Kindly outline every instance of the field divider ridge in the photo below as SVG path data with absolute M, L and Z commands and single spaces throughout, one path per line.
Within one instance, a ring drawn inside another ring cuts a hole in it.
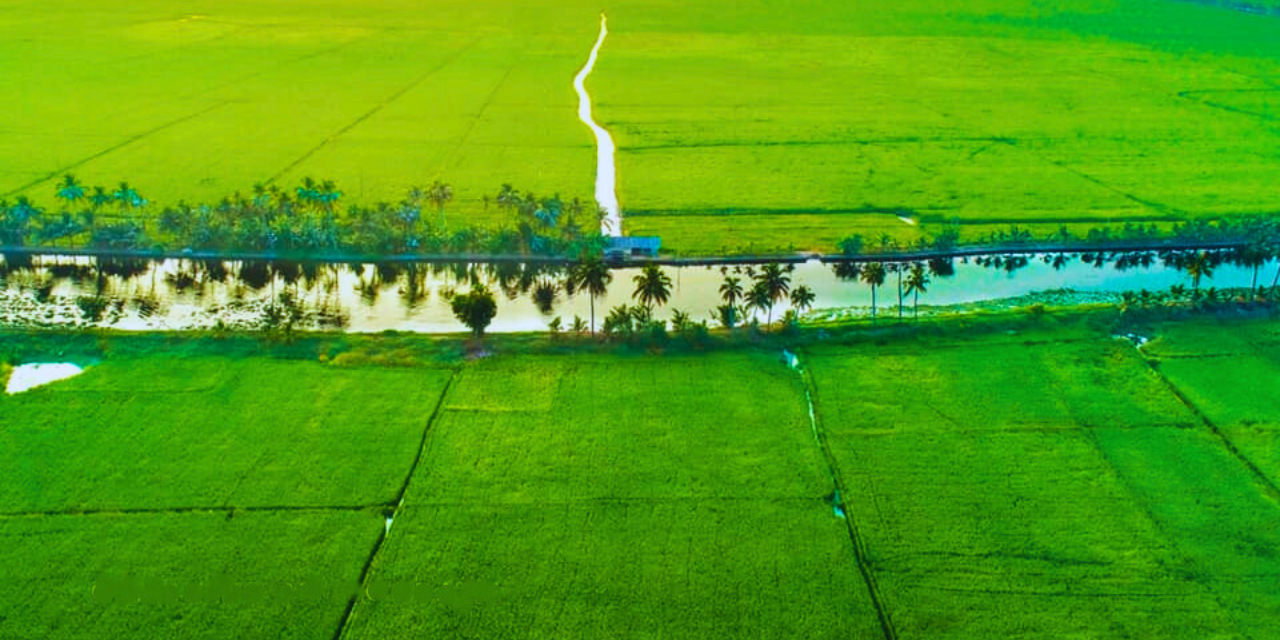
M 451 368 L 451 373 L 440 393 L 433 409 L 427 420 L 413 461 L 395 499 L 382 507 L 391 513 L 387 516 L 387 524 L 379 534 L 361 570 L 358 581 L 360 586 L 359 591 L 350 597 L 333 635 L 333 640 L 340 640 L 344 635 L 360 594 L 366 591 L 374 562 L 388 536 L 392 521 L 397 516 L 412 478 L 423 456 L 431 429 L 443 411 L 446 398 L 460 372 L 460 368 Z
M 372 108 L 324 139 L 267 180 L 268 184 L 273 183 L 291 170 L 305 162 L 333 141 L 341 137 L 372 117 L 382 110 L 420 85 L 429 78 L 450 65 L 480 42 L 484 37 L 477 37 L 458 49 L 435 66 L 417 77 L 385 99 L 379 102 Z
M 1169 379 L 1158 369 L 1159 358 L 1145 354 L 1140 351 L 1139 356 L 1153 374 L 1159 379 L 1181 404 L 1187 408 L 1220 442 L 1227 451 L 1250 471 L 1263 488 L 1269 498 L 1280 507 L 1280 489 L 1270 477 L 1250 459 L 1240 451 L 1225 433 Z
M 832 501 L 843 513 L 842 517 L 852 548 L 857 566 L 867 588 L 871 603 L 876 613 L 881 630 L 886 640 L 897 640 L 898 636 L 890 616 L 883 603 L 883 599 L 868 560 L 864 541 L 856 521 L 845 501 L 845 496 L 849 495 L 849 490 L 843 479 L 837 462 L 830 448 L 818 407 L 818 398 L 816 385 L 809 369 L 800 365 L 799 353 L 793 355 L 789 354 L 790 364 L 800 376 L 807 396 L 814 435 L 827 467 L 836 492 Z
M 202 116 L 233 103 L 231 101 L 224 101 L 164 123 L 152 128 L 128 137 L 121 141 L 103 150 L 54 170 L 35 180 L 0 195 L 3 198 L 11 197 L 42 184 L 70 171 L 152 135 Z

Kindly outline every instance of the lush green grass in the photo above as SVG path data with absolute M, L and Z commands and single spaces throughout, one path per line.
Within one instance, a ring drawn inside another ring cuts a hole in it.
M 19 639 L 54 638 L 266 638 L 329 639 L 338 625 L 348 597 L 355 592 L 362 567 L 382 525 L 381 518 L 368 512 L 242 513 L 230 519 L 221 513 L 25 517 L 0 520 L 0 637 Z
M 495 220 L 499 212 L 481 205 L 482 194 L 494 195 L 503 181 L 545 195 L 590 198 L 595 155 L 590 131 L 576 119 L 576 97 L 570 84 L 596 35 L 598 6 L 575 3 L 535 8 L 494 0 L 453 5 L 400 1 L 370 5 L 349 0 L 186 3 L 180 8 L 161 0 L 106 6 L 70 0 L 36 5 L 9 3 L 0 9 L 0 63 L 8 80 L 0 90 L 0 97 L 8 106 L 0 140 L 0 194 L 26 193 L 47 204 L 53 200 L 53 179 L 70 170 L 87 183 L 109 186 L 126 179 L 157 205 L 215 200 L 269 179 L 289 188 L 304 176 L 335 179 L 348 201 L 398 201 L 410 186 L 442 179 L 454 184 L 456 201 L 449 209 L 459 219 Z
M 437 591 L 467 584 L 491 603 L 474 609 L 432 599 L 415 607 L 366 597 L 353 613 L 352 637 L 380 637 L 390 633 L 485 637 L 878 637 L 879 630 L 844 527 L 824 497 L 832 488 L 808 424 L 799 381 L 775 356 L 708 355 L 703 357 L 498 359 L 466 370 L 451 391 L 406 500 L 404 522 L 397 521 L 372 573 L 371 588 L 414 582 Z
M 36 336 L 1 351 L 32 361 L 35 351 L 100 360 L 84 375 L 18 396 L 0 396 L 0 577 L 0 637 L 333 637 L 365 562 L 376 553 L 342 636 L 883 638 L 864 569 L 874 578 L 876 599 L 901 638 L 1078 637 L 1261 638 L 1280 623 L 1280 537 L 1275 490 L 1248 463 L 1275 479 L 1274 395 L 1268 387 L 1243 385 L 1252 375 L 1271 379 L 1278 331 L 1273 321 L 1148 322 L 1142 331 L 1158 337 L 1141 351 L 1111 336 L 1115 313 L 980 318 L 924 322 L 915 334 L 874 327 L 810 342 L 800 353 L 812 381 L 823 448 L 810 425 L 803 381 L 770 347 L 652 355 L 542 345 L 536 353 L 512 337 L 492 341 L 499 354 L 469 362 L 428 337 L 311 337 L 273 347 L 245 339 L 193 340 L 155 336 Z M 408 490 L 383 543 L 376 545 L 385 503 L 394 498 L 412 468 Z M 833 469 L 849 520 L 832 513 Z M 1216 433 L 1177 394 L 1220 427 Z M 419 463 L 412 463 L 433 412 Z
M 828 250 L 850 233 L 909 241 L 959 219 L 969 240 L 1012 223 L 1053 231 L 1061 221 L 1090 225 L 1275 211 L 1269 187 L 1277 170 L 1276 42 L 1270 18 L 1187 2 L 1133 0 L 1048 4 L 1019 0 L 810 3 L 802 9 L 777 2 L 625 0 L 529 6 L 502 0 L 450 4 L 397 1 L 369 5 L 351 0 L 187 3 L 179 10 L 162 0 L 106 5 L 56 0 L 0 6 L 0 52 L 6 120 L 0 131 L 0 194 L 52 202 L 54 178 L 70 170 L 92 185 L 128 180 L 157 205 L 210 200 L 271 180 L 288 187 L 306 176 L 336 179 L 348 202 L 397 201 L 411 185 L 444 179 L 456 187 L 447 215 L 455 224 L 497 222 L 502 214 L 481 200 L 506 181 L 539 194 L 592 199 L 594 140 L 578 119 L 571 81 L 596 35 L 598 10 L 610 15 L 611 33 L 590 83 L 598 119 L 613 131 L 619 147 L 619 190 L 631 234 L 662 234 L 666 246 L 682 253 Z M 865 210 L 908 210 L 923 223 L 913 227 Z
M 707 247 L 703 234 L 723 228 L 694 217 L 682 231 L 677 216 L 727 209 L 785 216 L 864 207 L 913 210 L 932 232 L 942 223 L 1051 225 L 1060 220 L 1091 222 L 1222 215 L 1275 209 L 1276 202 L 1263 186 L 1278 167 L 1266 150 L 1276 145 L 1274 87 L 1276 43 L 1271 19 L 1188 3 L 1142 1 L 1043 3 L 1006 0 L 961 3 L 913 0 L 891 3 L 865 1 L 811 4 L 798 11 L 763 2 L 734 3 L 731 10 L 688 4 L 658 12 L 626 5 L 610 13 L 613 37 L 600 64 L 596 84 L 600 118 L 616 132 L 624 209 L 677 218 L 667 226 L 636 217 L 636 230 L 664 229 L 668 245 Z M 830 236 L 862 231 L 842 216 L 821 229 L 800 221 L 794 230 L 754 214 L 731 223 L 754 243 L 757 225 L 771 225 L 772 246 L 831 249 Z M 889 233 L 907 239 L 918 230 L 904 228 Z
M 1279 533 L 1273 524 L 1276 505 L 1262 481 L 1179 401 L 1128 342 L 1107 339 L 1018 342 L 1006 335 L 949 344 L 896 343 L 879 348 L 816 348 L 810 358 L 823 428 L 849 491 L 846 500 L 865 537 L 870 562 L 901 637 L 1253 637 L 1280 622 L 1280 603 L 1275 596 L 1280 563 L 1270 551 Z M 1217 386 L 1244 380 L 1239 372 L 1219 371 Z
M 451 372 L 440 369 L 345 369 L 304 362 L 208 357 L 177 359 L 164 357 L 109 359 L 76 378 L 0 400 L 0 468 L 6 481 L 0 484 L 0 512 L 199 507 L 241 507 L 381 504 L 394 500 L 416 455 L 430 413 Z

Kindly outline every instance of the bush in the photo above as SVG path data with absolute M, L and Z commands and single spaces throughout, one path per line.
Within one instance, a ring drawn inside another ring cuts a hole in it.
M 480 286 L 468 293 L 455 295 L 451 302 L 451 308 L 456 318 L 471 330 L 474 337 L 479 339 L 496 314 L 496 301 L 492 293 L 482 286 Z

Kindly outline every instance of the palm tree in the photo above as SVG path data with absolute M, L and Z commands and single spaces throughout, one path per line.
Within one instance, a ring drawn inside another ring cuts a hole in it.
M 773 263 L 764 266 L 757 278 L 757 286 L 763 287 L 768 296 L 770 303 L 768 308 L 766 326 L 771 325 L 771 313 L 773 307 L 789 293 L 790 283 L 790 275 L 777 264 Z
M 440 225 L 443 229 L 444 223 L 443 213 L 445 204 L 453 199 L 453 191 L 451 185 L 437 180 L 432 183 L 427 192 L 427 198 L 436 205 L 438 212 Z
M 792 305 L 798 314 L 802 314 L 811 308 L 816 296 L 809 287 L 802 285 L 796 287 L 791 293 L 790 297 Z
M 751 289 L 746 292 L 744 300 L 747 309 L 751 309 L 766 310 L 771 315 L 771 311 L 773 304 L 768 289 L 763 282 L 757 282 Z
M 904 310 L 904 305 L 903 272 L 906 266 L 900 263 L 894 263 L 891 268 L 897 275 L 898 310 L 898 317 L 902 318 Z
M 56 195 L 59 199 L 64 201 L 69 205 L 74 205 L 86 197 L 86 193 L 83 186 L 74 175 L 69 173 L 64 175 L 62 182 L 59 185 Z
M 876 291 L 877 287 L 882 286 L 886 279 L 886 271 L 884 265 L 878 262 L 868 263 L 862 270 L 861 275 L 862 281 L 871 286 L 872 300 L 872 313 L 874 319 L 877 314 Z
M 1185 268 L 1188 274 L 1192 278 L 1193 290 L 1198 291 L 1202 276 L 1211 278 L 1214 266 L 1210 260 L 1207 253 L 1203 251 L 1198 251 L 1187 263 Z
M 578 263 L 571 268 L 568 277 L 569 281 L 574 289 L 587 291 L 590 302 L 590 333 L 595 336 L 594 313 L 594 299 L 606 294 L 608 286 L 612 281 L 613 275 L 605 263 L 596 257 Z
M 1260 268 L 1264 265 L 1268 258 L 1268 252 L 1266 246 L 1259 242 L 1255 242 L 1240 249 L 1238 255 L 1239 260 L 1242 265 L 1252 268 L 1251 294 L 1256 294 L 1258 277 Z
M 926 288 L 930 280 L 921 264 L 916 263 L 911 266 L 910 274 L 906 281 L 906 290 L 913 295 L 914 318 L 918 320 L 918 297 L 920 293 L 926 292 Z
M 669 276 L 656 264 L 649 264 L 644 267 L 639 275 L 633 277 L 636 287 L 633 297 L 640 301 L 644 306 L 652 310 L 655 302 L 657 306 L 665 305 L 670 297 L 672 282 Z
M 719 288 L 719 292 L 726 304 L 730 306 L 735 306 L 742 297 L 744 292 L 739 278 L 727 275 Z
M 501 187 L 499 192 L 496 197 L 495 201 L 500 209 L 509 209 L 515 206 L 519 200 L 519 193 L 514 189 L 512 185 L 508 183 L 504 183 Z
M 121 182 L 116 191 L 111 194 L 111 197 L 118 202 L 122 210 L 135 208 L 144 205 L 145 201 L 138 192 L 134 189 L 126 182 Z

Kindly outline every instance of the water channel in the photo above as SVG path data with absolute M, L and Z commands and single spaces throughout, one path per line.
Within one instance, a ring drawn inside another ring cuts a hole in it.
M 557 315 L 567 327 L 575 317 L 590 318 L 590 300 L 584 293 L 565 290 L 563 267 L 513 264 L 321 264 L 176 260 L 98 260 L 88 257 L 36 256 L 0 260 L 0 326 L 97 326 L 131 330 L 163 330 L 216 327 L 258 328 L 273 301 L 288 300 L 307 316 L 295 326 L 358 332 L 401 331 L 444 334 L 463 330 L 448 305 L 451 292 L 468 290 L 473 282 L 483 283 L 497 294 L 499 308 L 489 332 L 543 331 Z M 1045 256 L 1011 254 L 997 257 L 957 259 L 933 265 L 927 291 L 919 296 L 922 310 L 1024 297 L 1038 292 L 1072 290 L 1074 299 L 1114 299 L 1120 291 L 1167 291 L 1174 285 L 1192 286 L 1188 275 L 1151 254 L 1149 265 L 1105 261 L 1102 267 L 1069 253 Z M 672 299 L 654 315 L 668 319 L 675 308 L 714 326 L 713 314 L 722 301 L 718 290 L 727 275 L 739 278 L 746 288 L 759 265 L 662 267 L 672 280 Z M 871 294 L 867 284 L 841 277 L 836 265 L 813 261 L 792 265 L 791 286 L 808 286 L 817 297 L 806 319 L 817 320 L 870 314 Z M 615 268 L 607 294 L 594 301 L 597 325 L 615 305 L 632 304 L 638 267 Z M 1201 284 L 1201 288 L 1250 287 L 1254 269 L 1223 262 Z M 897 273 L 891 269 L 876 295 L 881 316 L 897 314 Z M 1273 261 L 1260 268 L 1259 285 L 1270 286 L 1278 265 Z M 771 311 L 776 320 L 791 306 L 784 300 Z

